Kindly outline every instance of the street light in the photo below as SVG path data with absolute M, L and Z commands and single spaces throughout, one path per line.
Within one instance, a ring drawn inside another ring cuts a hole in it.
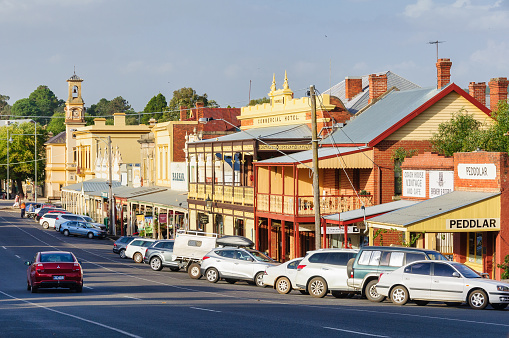
M 6 138 L 7 144 L 7 181 L 6 188 L 7 200 L 11 199 L 10 198 L 9 193 L 10 184 L 9 175 L 10 166 L 9 157 L 9 145 L 13 140 L 12 141 L 12 137 L 9 136 L 9 130 L 7 130 L 7 140 Z
M 116 235 L 116 226 L 113 225 L 113 207 L 112 184 L 112 149 L 111 136 L 108 136 L 106 140 L 102 137 L 87 130 L 83 130 L 71 129 L 71 133 L 72 131 L 74 136 L 78 133 L 88 133 L 94 136 L 107 145 L 108 149 L 108 161 L 109 165 L 108 184 L 109 188 L 108 197 L 108 215 L 109 223 L 108 230 L 109 234 Z M 111 231 L 113 227 L 113 232 Z

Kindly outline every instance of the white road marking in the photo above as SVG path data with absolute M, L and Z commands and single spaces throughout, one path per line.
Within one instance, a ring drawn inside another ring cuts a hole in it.
M 50 311 L 79 320 L 96 325 L 102 327 L 106 328 L 131 337 L 142 337 L 111 326 L 94 321 L 90 320 L 77 316 L 67 313 L 63 312 L 47 307 L 21 299 L 18 298 L 8 294 L 2 291 L 0 291 L 0 293 L 12 299 L 32 305 L 32 306 L 41 308 Z
M 143 299 L 138 298 L 129 296 L 123 296 L 126 298 L 135 299 L 133 300 L 138 300 L 142 301 Z
M 84 288 L 91 289 L 92 291 L 93 288 L 92 287 L 83 285 Z
M 388 338 L 389 336 L 378 335 L 376 334 L 372 334 L 361 332 L 349 330 L 342 329 L 329 327 L 324 327 L 322 328 L 332 330 L 339 331 L 349 333 L 357 334 L 362 335 L 377 337 L 381 337 Z
M 2 246 L 3 249 L 8 249 L 4 246 Z
M 20 256 L 16 255 L 14 255 L 18 258 L 22 258 Z
M 221 313 L 222 311 L 213 310 L 209 309 L 194 307 L 191 307 L 189 308 L 194 309 L 204 311 L 212 312 Z

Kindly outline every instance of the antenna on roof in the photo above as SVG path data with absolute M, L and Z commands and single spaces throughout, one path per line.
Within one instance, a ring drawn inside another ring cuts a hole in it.
M 440 41 L 436 40 L 438 41 L 431 41 L 427 43 L 430 44 L 436 44 L 437 58 L 437 62 L 438 60 L 438 45 L 441 43 L 447 42 L 445 41 Z

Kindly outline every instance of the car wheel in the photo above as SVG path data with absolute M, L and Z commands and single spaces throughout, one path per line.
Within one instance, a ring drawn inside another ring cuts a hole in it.
M 205 275 L 207 280 L 212 283 L 216 283 L 219 279 L 219 274 L 216 268 L 208 268 L 210 269 L 206 270 Z
M 315 277 L 309 282 L 308 287 L 308 291 L 310 295 L 316 298 L 323 298 L 327 293 L 328 289 L 326 281 L 323 278 L 319 277 Z
M 334 296 L 336 298 L 346 298 L 349 294 L 350 293 L 339 291 L 331 291 L 332 296 Z
M 276 282 L 276 289 L 278 293 L 283 294 L 288 294 L 292 289 L 290 280 L 286 277 L 280 277 Z
M 83 287 L 84 286 L 77 286 L 75 289 L 77 293 L 82 293 Z
M 87 235 L 87 236 L 89 239 L 93 239 L 94 236 L 92 232 L 89 232 Z
M 365 288 L 364 293 L 369 300 L 373 302 L 381 302 L 386 298 L 378 293 L 376 289 L 376 285 L 378 281 L 376 279 L 369 282 L 368 282 Z
M 136 252 L 133 257 L 133 260 L 137 263 L 141 263 L 143 261 L 143 257 L 141 253 L 137 252 Z
M 120 258 L 125 259 L 126 257 L 125 253 L 125 249 L 121 249 L 119 252 L 119 256 Z
M 265 286 L 263 282 L 263 278 L 264 272 L 258 272 L 255 276 L 254 280 L 256 284 L 256 286 L 260 287 L 264 287 Z
M 309 295 L 309 292 L 306 290 L 304 290 L 300 289 L 299 292 L 304 295 Z
M 225 279 L 226 282 L 230 284 L 235 284 L 237 280 L 233 279 Z
M 418 300 L 414 300 L 414 303 L 419 306 L 426 306 L 429 302 L 430 301 Z
M 488 297 L 485 291 L 480 289 L 478 289 L 471 292 L 468 297 L 468 302 L 471 308 L 480 310 L 485 308 L 488 304 Z
M 154 271 L 158 271 L 162 270 L 162 263 L 160 258 L 156 256 L 150 259 L 150 266 Z
M 496 310 L 504 310 L 509 304 L 507 303 L 494 303 L 490 305 Z
M 37 293 L 38 289 L 39 288 L 35 286 L 31 286 L 31 293 Z
M 180 268 L 178 267 L 171 267 L 169 268 L 172 272 L 176 272 L 180 270 Z
M 408 291 L 405 287 L 401 286 L 397 286 L 392 289 L 390 294 L 392 302 L 397 305 L 403 305 L 407 303 L 409 299 L 409 296 Z
M 67 229 L 63 231 L 63 233 L 65 236 L 69 236 L 69 232 Z
M 46 220 L 45 222 L 43 222 L 42 226 L 44 229 L 48 229 L 49 228 L 49 224 Z
M 197 263 L 193 263 L 189 265 L 188 269 L 188 273 L 189 277 L 193 279 L 197 279 L 201 278 L 202 274 L 201 276 L 200 265 Z

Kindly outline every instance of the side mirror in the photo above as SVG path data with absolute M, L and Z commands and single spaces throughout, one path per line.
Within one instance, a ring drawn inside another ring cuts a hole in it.
M 29 261 L 25 261 L 24 264 L 28 266 L 29 266 L 33 263 Z
M 459 273 L 455 271 L 456 272 L 453 272 L 452 276 L 458 278 L 460 277 L 460 274 Z

